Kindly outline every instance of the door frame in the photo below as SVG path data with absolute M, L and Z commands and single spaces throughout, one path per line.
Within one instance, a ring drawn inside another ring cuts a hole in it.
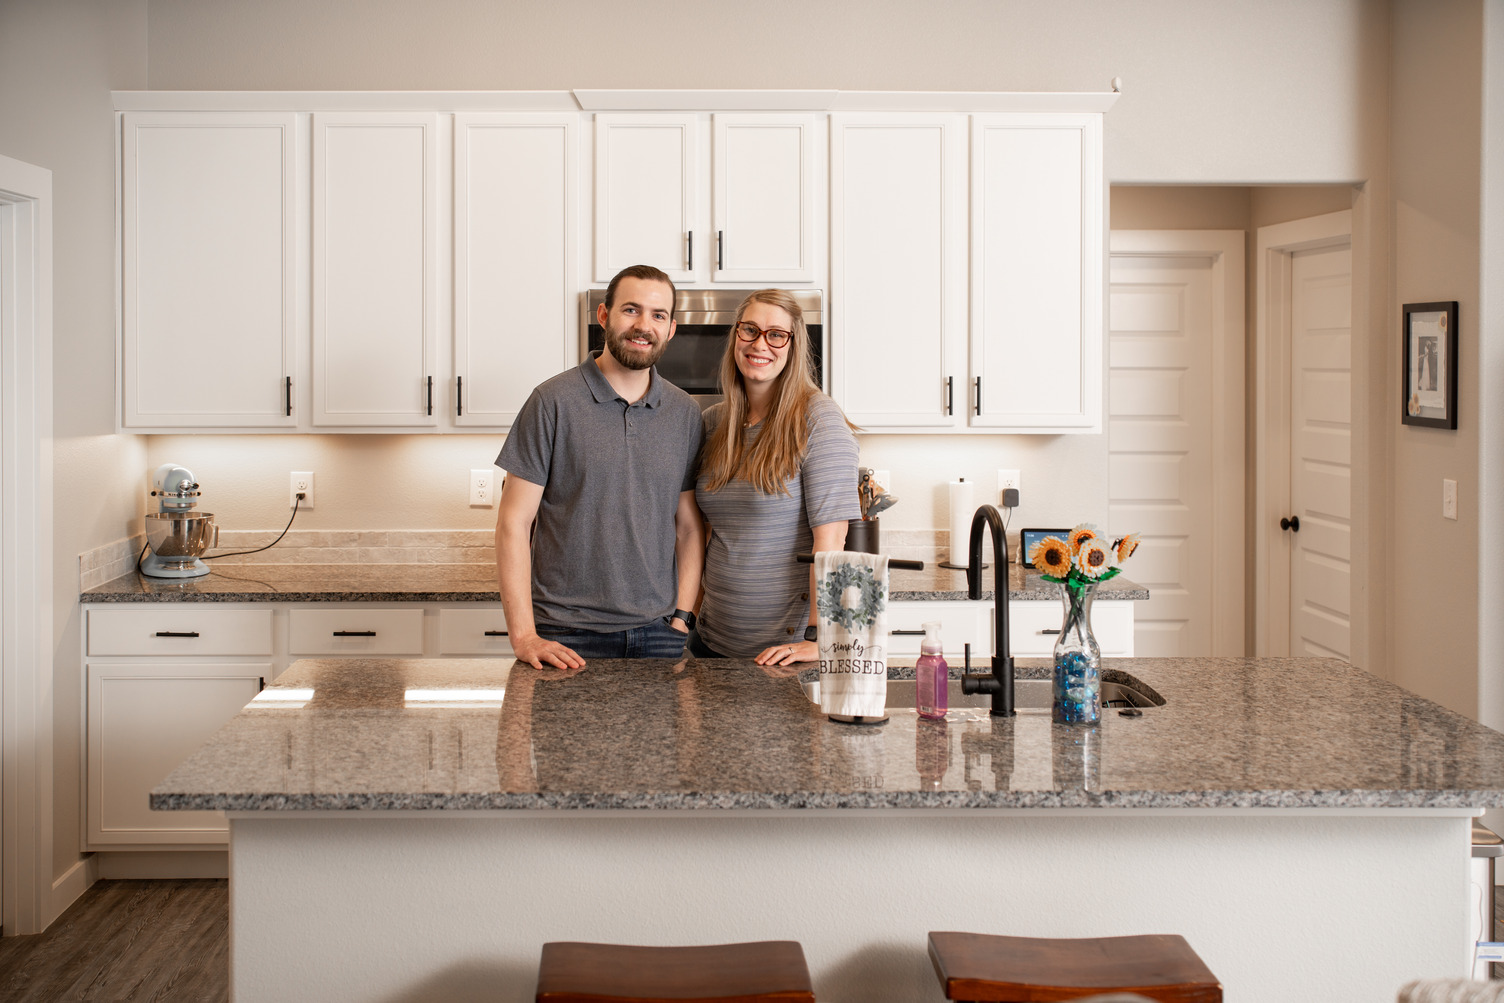
M 1263 657 L 1289 652 L 1289 547 L 1282 531 L 1275 533 L 1273 527 L 1288 502 L 1290 490 L 1290 363 L 1291 259 L 1299 252 L 1352 244 L 1352 210 L 1341 211 L 1258 228 L 1255 261 L 1255 432 L 1254 597 L 1254 655 Z
M 54 917 L 53 866 L 53 708 L 52 303 L 52 172 L 0 155 L 0 369 L 0 397 L 5 403 L 0 419 L 0 635 L 0 924 L 5 935 L 41 932 Z
M 1212 272 L 1211 293 L 1212 352 L 1211 361 L 1214 405 L 1212 416 L 1212 574 L 1213 590 L 1211 636 L 1213 656 L 1241 656 L 1246 654 L 1246 494 L 1246 395 L 1245 230 L 1111 230 L 1109 234 L 1108 328 L 1110 332 L 1110 279 L 1112 258 L 1176 256 L 1209 260 Z

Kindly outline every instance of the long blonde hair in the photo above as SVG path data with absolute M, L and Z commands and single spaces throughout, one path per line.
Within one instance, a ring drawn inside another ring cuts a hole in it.
M 765 289 L 750 293 L 737 310 L 720 366 L 719 387 L 726 401 L 722 420 L 707 439 L 703 449 L 701 470 L 707 477 L 707 490 L 717 492 L 733 479 L 744 479 L 764 494 L 789 493 L 787 484 L 798 472 L 809 438 L 808 410 L 811 399 L 822 392 L 815 381 L 810 336 L 799 305 L 788 292 L 778 289 Z M 756 442 L 748 449 L 744 427 L 748 416 L 748 401 L 742 376 L 736 365 L 737 326 L 752 303 L 764 303 L 784 310 L 791 317 L 791 339 L 787 347 L 787 360 L 774 385 L 772 399 Z

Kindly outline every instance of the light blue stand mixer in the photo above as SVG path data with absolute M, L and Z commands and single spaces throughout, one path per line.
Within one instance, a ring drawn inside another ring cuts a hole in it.
M 218 528 L 211 513 L 194 512 L 200 492 L 199 485 L 191 472 L 180 465 L 168 463 L 155 470 L 151 495 L 158 499 L 159 511 L 144 516 L 149 551 L 140 564 L 141 574 L 162 578 L 191 578 L 209 574 L 211 569 L 199 556 L 218 544 Z

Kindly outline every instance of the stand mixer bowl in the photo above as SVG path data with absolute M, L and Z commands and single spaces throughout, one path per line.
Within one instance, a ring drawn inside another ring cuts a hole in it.
M 143 573 L 163 577 L 192 577 L 209 573 L 208 567 L 198 559 L 201 554 L 217 545 L 218 529 L 212 513 L 189 511 L 170 511 L 146 514 L 145 518 L 146 538 L 152 554 L 142 566 Z

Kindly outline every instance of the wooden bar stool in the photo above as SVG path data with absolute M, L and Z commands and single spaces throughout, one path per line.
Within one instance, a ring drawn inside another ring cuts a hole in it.
M 775 1003 L 816 1003 L 802 947 L 796 941 L 766 941 L 722 945 L 658 947 L 554 941 L 542 945 L 536 1003 Z
M 1222 1003 L 1221 983 L 1179 935 L 1158 935 L 1071 939 L 1041 939 L 954 932 L 932 932 L 928 934 L 929 953 L 947 999 L 987 1003 L 1054 1003 L 1110 993 L 1132 993 L 1164 1003 Z

